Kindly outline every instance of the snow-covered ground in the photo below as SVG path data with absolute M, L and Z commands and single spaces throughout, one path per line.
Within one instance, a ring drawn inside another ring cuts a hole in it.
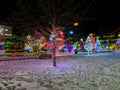
M 120 52 L 110 52 L 95 54 L 91 55 L 87 55 L 87 53 L 85 52 L 83 53 L 79 52 L 79 54 L 75 55 L 74 53 L 67 56 L 67 54 L 62 57 L 62 55 L 58 55 L 61 57 L 57 57 L 56 61 L 57 65 L 56 67 L 52 67 L 51 65 L 52 61 L 51 59 L 32 59 L 20 60 L 0 61 L 0 90 L 120 90 Z

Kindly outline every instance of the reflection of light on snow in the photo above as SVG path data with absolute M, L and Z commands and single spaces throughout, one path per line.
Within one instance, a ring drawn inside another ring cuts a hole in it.
M 96 54 L 98 53 L 88 55 L 87 52 L 83 52 L 85 53 L 80 53 L 76 56 L 88 56 L 92 57 L 97 56 L 107 56 L 112 54 L 107 52 L 105 53 L 100 53 Z
M 84 55 L 85 56 L 107 56 L 111 54 L 109 53 L 100 53 L 98 54 Z
M 71 55 L 71 53 L 56 53 L 56 56 L 66 56 Z

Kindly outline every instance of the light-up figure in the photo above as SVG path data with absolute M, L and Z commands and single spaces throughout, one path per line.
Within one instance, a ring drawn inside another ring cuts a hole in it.
M 97 36 L 96 41 L 96 49 L 98 52 L 98 54 L 101 48 L 101 44 Z
M 120 44 L 120 38 L 118 38 L 116 42 L 116 44 Z
M 66 46 L 67 50 L 70 54 L 73 50 L 73 46 L 69 44 L 67 45 Z
M 33 42 L 31 36 L 32 35 L 28 35 L 27 37 L 26 35 L 27 41 L 25 44 L 25 46 L 24 50 L 26 50 L 30 52 L 34 51 L 33 50 L 32 45 L 33 47 Z
M 73 49 L 76 49 L 78 46 L 78 42 L 77 42 L 73 44 Z
M 87 52 L 88 50 L 88 55 L 90 55 L 90 51 L 92 50 L 92 42 L 89 36 L 88 36 L 85 43 L 84 47 Z
M 95 38 L 93 35 L 94 34 L 89 34 L 89 36 L 92 42 L 91 53 L 93 53 L 95 49 L 96 45 Z
M 84 51 L 84 43 L 83 39 L 80 39 L 81 43 L 80 41 L 80 50 L 83 51 Z
M 116 50 L 120 50 L 120 38 L 118 38 L 115 44 L 114 50 L 115 49 Z
M 33 52 L 33 42 L 34 41 L 30 40 L 30 46 L 29 51 L 32 52 Z
M 104 49 L 106 49 L 107 45 L 107 43 L 105 42 L 102 44 L 104 45 Z

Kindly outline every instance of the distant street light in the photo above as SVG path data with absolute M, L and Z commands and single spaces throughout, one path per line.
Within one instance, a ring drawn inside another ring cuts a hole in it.
M 78 26 L 78 22 L 74 22 L 74 26 Z

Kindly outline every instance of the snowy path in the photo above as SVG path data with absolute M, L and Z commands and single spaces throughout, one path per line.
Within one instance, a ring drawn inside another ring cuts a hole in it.
M 66 56 L 57 58 L 57 67 L 52 67 L 51 64 L 51 59 L 36 59 L 9 61 L 1 61 L 0 63 L 0 90 L 2 90 L 1 88 L 5 88 L 3 90 L 120 90 L 120 53 L 118 52 L 112 52 L 114 53 L 102 54 L 98 55 L 90 56 L 79 54 L 78 55 Z

